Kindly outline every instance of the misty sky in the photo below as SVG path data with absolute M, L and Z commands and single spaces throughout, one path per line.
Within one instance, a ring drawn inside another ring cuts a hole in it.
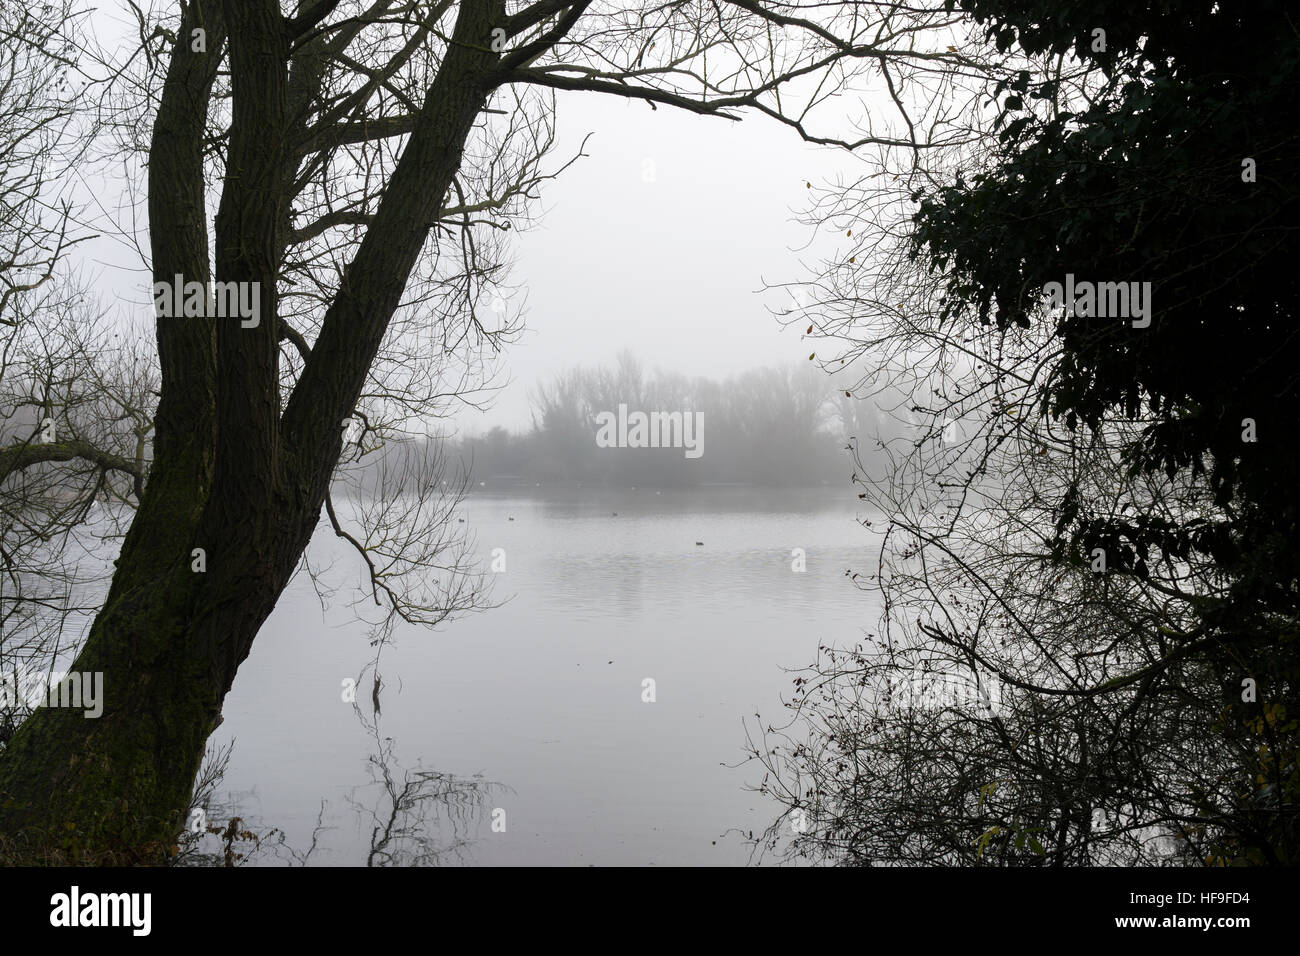
M 807 359 L 800 328 L 782 328 L 766 307 L 792 301 L 787 293 L 758 294 L 763 284 L 802 278 L 799 249 L 807 245 L 810 230 L 793 219 L 808 200 L 806 185 L 854 168 L 853 160 L 841 152 L 805 144 L 795 132 L 757 115 L 738 123 L 591 95 L 565 94 L 559 105 L 560 143 L 556 157 L 571 155 L 585 132 L 592 131 L 585 158 L 544 189 L 540 223 L 517 238 L 515 277 L 527 291 L 527 331 L 505 360 L 513 380 L 487 415 L 461 416 L 469 428 L 526 423 L 527 389 L 569 365 L 610 361 L 620 349 L 632 349 L 649 369 L 660 367 L 688 374 L 723 377 L 757 366 Z M 642 181 L 646 160 L 654 163 L 655 182 Z
M 501 355 L 501 380 L 510 383 L 496 394 L 488 411 L 463 410 L 455 420 L 459 428 L 479 433 L 496 424 L 518 429 L 528 425 L 528 393 L 536 384 L 575 364 L 610 363 L 623 348 L 635 352 L 646 368 L 723 378 L 755 367 L 806 360 L 809 350 L 798 327 L 782 328 L 768 308 L 792 304 L 789 292 L 759 293 L 764 283 L 792 282 L 807 276 L 800 262 L 815 263 L 819 256 L 807 249 L 812 230 L 794 220 L 811 198 L 805 185 L 858 174 L 862 166 L 843 151 L 804 143 L 795 131 L 755 113 L 738 122 L 587 93 L 560 93 L 557 142 L 546 167 L 551 170 L 574 156 L 587 133 L 586 155 L 557 179 L 544 183 L 531 226 L 514 234 L 512 278 L 525 302 L 524 334 Z M 74 184 L 79 201 L 94 197 L 82 221 L 102 237 L 77 247 L 72 257 L 102 297 L 150 324 L 149 278 L 141 254 L 103 228 L 105 215 L 148 243 L 142 169 L 134 197 L 125 193 L 123 179 Z M 96 34 L 103 48 L 138 46 L 133 19 L 114 4 L 95 13 Z M 861 99 L 830 101 L 815 112 L 826 120 L 861 115 Z

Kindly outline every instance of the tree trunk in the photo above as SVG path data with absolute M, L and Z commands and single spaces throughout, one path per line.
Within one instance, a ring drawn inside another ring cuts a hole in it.
M 104 674 L 103 716 L 89 720 L 77 709 L 40 707 L 0 754 L 0 831 L 39 861 L 61 851 L 87 862 L 160 862 L 181 828 L 206 742 L 241 663 L 301 558 L 316 526 L 342 442 L 341 422 L 352 413 L 389 323 L 458 168 L 466 138 L 490 91 L 484 78 L 499 58 L 485 45 L 493 25 L 504 21 L 502 0 L 467 0 L 459 8 L 454 34 L 398 164 L 281 416 L 276 296 L 294 162 L 287 105 L 294 94 L 288 64 L 294 23 L 281 18 L 277 0 L 231 0 L 186 4 L 168 70 L 150 149 L 149 208 L 155 281 L 209 280 L 203 165 L 206 110 L 227 32 L 233 101 L 225 180 L 214 232 L 217 280 L 260 283 L 260 325 L 244 329 L 237 320 L 159 317 L 156 329 L 162 378 L 152 470 L 103 607 L 72 670 Z M 206 30 L 208 53 L 191 50 L 192 32 Z M 205 551 L 206 571 L 191 571 L 192 551 Z
M 124 593 L 100 613 L 73 670 L 104 673 L 102 717 L 92 720 L 76 709 L 41 706 L 12 739 L 0 764 L 0 820 L 10 837 L 21 834 L 37 859 L 58 848 L 76 855 L 84 848 L 94 854 L 88 862 L 104 862 L 97 854 L 107 851 L 125 855 L 123 862 L 161 861 L 164 849 L 180 830 L 207 739 L 229 686 L 229 668 L 217 666 L 219 624 L 215 618 L 191 619 L 192 603 L 184 598 L 184 582 L 161 582 Z M 268 601 L 258 601 L 263 619 L 270 609 Z

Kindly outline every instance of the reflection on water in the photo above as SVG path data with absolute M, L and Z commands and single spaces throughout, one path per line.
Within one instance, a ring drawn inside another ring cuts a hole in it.
M 490 797 L 504 788 L 484 780 L 481 775 L 462 777 L 434 770 L 404 768 L 395 756 L 393 738 L 381 736 L 378 719 L 369 720 L 359 705 L 356 714 L 369 733 L 375 749 L 366 762 L 372 783 L 349 794 L 347 802 L 369 833 L 366 866 L 426 866 L 468 861 L 478 819 L 488 811 Z
M 499 606 L 432 631 L 400 629 L 379 658 L 382 714 L 374 713 L 368 632 L 342 605 L 324 612 L 306 575 L 295 581 L 261 634 L 224 707 L 225 720 L 212 742 L 237 741 L 221 788 L 239 793 L 238 814 L 274 825 L 292 854 L 252 854 L 252 863 L 333 865 L 510 864 L 740 864 L 749 858 L 745 835 L 768 825 L 775 810 L 750 790 L 752 767 L 742 767 L 745 716 L 778 714 L 794 669 L 810 663 L 820 642 L 853 643 L 877 622 L 878 608 L 844 573 L 874 571 L 876 539 L 859 525 L 855 498 L 847 487 L 792 491 L 733 488 L 683 492 L 623 489 L 512 496 L 478 493 L 465 503 L 466 526 L 486 569 L 496 559 L 506 570 L 491 576 Z M 314 562 L 347 566 L 348 555 L 323 533 L 313 544 Z

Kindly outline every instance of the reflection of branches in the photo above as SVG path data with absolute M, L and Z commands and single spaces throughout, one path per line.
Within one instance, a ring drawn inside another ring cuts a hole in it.
M 488 807 L 488 800 L 502 785 L 486 782 L 480 775 L 461 777 L 437 771 L 404 769 L 397 765 L 392 738 L 380 736 L 378 716 L 369 720 L 355 703 L 356 714 L 375 742 L 375 752 L 367 759 L 375 797 L 362 800 L 353 795 L 348 798 L 360 821 L 370 828 L 366 866 L 434 866 L 450 861 L 463 862 L 474 840 L 468 835 L 476 821 Z
M 248 816 L 242 799 L 235 795 L 219 796 L 218 787 L 226 772 L 234 745 L 233 741 L 224 747 L 207 750 L 196 778 L 184 828 L 178 836 L 171 865 L 181 867 L 232 867 L 257 861 L 267 853 L 293 865 L 305 866 L 318 847 L 319 834 L 324 830 L 323 819 L 325 805 L 323 800 L 309 846 L 300 852 L 288 844 L 284 832 L 277 828 L 266 829 Z
M 369 828 L 366 866 L 427 866 L 466 860 L 474 839 L 470 835 L 494 793 L 508 788 L 484 780 L 481 776 L 463 777 L 437 771 L 401 768 L 396 760 L 394 741 L 380 734 L 377 705 L 374 716 L 367 716 L 356 702 L 353 709 L 375 746 L 367 761 L 371 784 L 354 789 L 346 799 L 362 824 Z M 321 834 L 330 828 L 323 823 L 327 805 L 322 801 L 308 846 L 299 850 L 289 843 L 283 829 L 266 826 L 248 811 L 248 795 L 222 794 L 219 789 L 235 744 L 208 751 L 196 780 L 184 830 L 179 833 L 171 865 L 190 867 L 238 866 L 268 861 L 268 857 L 296 866 L 307 866 L 319 849 Z M 382 682 L 375 673 L 374 684 L 376 699 Z

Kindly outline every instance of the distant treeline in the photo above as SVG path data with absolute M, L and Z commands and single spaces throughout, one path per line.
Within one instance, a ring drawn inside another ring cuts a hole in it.
M 625 353 L 612 367 L 574 368 L 532 393 L 532 428 L 518 433 L 497 427 L 481 435 L 463 436 L 443 443 L 442 457 L 459 462 L 474 483 L 589 483 L 675 487 L 714 483 L 797 485 L 847 481 L 853 468 L 846 446 L 850 435 L 875 433 L 880 424 L 859 418 L 874 413 L 869 403 L 846 397 L 824 373 L 811 367 L 757 369 L 723 381 L 664 373 L 646 374 L 636 360 Z M 616 433 L 620 405 L 634 422 L 631 438 L 635 443 L 635 413 L 671 413 L 690 430 L 673 433 L 695 447 L 690 457 L 680 441 L 676 447 L 602 447 L 597 438 L 606 422 L 606 438 Z

